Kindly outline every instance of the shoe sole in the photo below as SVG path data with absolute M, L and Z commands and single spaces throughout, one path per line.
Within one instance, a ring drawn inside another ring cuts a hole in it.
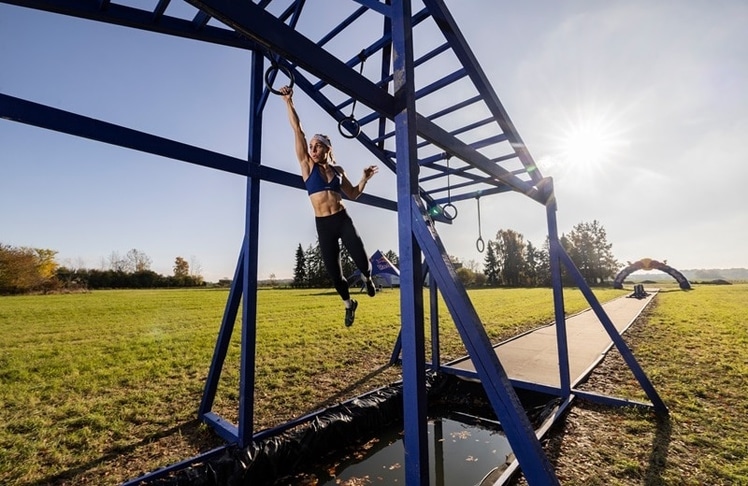
M 351 308 L 346 310 L 346 314 L 345 325 L 347 327 L 351 327 L 353 324 L 355 320 L 355 312 L 357 308 L 358 303 L 354 300 L 352 304 Z M 349 324 L 348 317 L 348 311 L 350 310 L 351 312 L 351 317 L 350 322 Z

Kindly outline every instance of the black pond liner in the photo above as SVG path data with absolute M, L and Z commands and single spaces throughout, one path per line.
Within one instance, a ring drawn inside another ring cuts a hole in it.
M 382 431 L 402 424 L 402 382 L 398 382 L 327 409 L 316 415 L 307 423 L 290 430 L 263 439 L 243 448 L 228 446 L 224 452 L 216 457 L 173 472 L 168 476 L 138 483 L 142 485 L 175 486 L 272 486 L 289 483 L 288 478 L 305 469 L 319 467 L 377 437 Z M 480 383 L 463 380 L 451 375 L 430 373 L 427 378 L 427 387 L 429 415 L 438 413 L 440 417 L 458 413 L 462 422 L 474 420 L 476 424 L 493 426 L 500 431 L 500 425 Z M 559 398 L 543 394 L 518 390 L 518 396 L 533 426 L 537 429 L 560 402 Z

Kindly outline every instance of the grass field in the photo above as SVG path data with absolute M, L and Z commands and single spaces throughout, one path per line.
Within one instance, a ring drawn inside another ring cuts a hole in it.
M 0 485 L 117 484 L 159 467 L 171 464 L 221 444 L 211 431 L 195 420 L 227 296 L 226 290 L 159 290 L 151 291 L 99 291 L 86 294 L 0 297 Z M 660 293 L 652 310 L 627 335 L 638 359 L 673 412 L 664 426 L 646 414 L 581 405 L 574 408 L 547 446 L 564 484 L 748 484 L 748 458 L 745 444 L 748 364 L 748 285 L 698 286 L 691 292 L 671 291 Z M 333 292 L 318 290 L 261 290 L 259 294 L 255 429 L 266 428 L 399 379 L 399 368 L 386 366 L 399 328 L 399 293 L 387 289 L 371 300 L 362 293 L 355 326 L 346 329 L 339 299 Z M 468 292 L 492 339 L 498 341 L 552 320 L 552 297 L 549 289 L 493 289 Z M 237 326 L 214 408 L 223 417 L 235 420 L 238 389 L 239 332 Z M 643 397 L 614 358 L 606 361 L 588 384 L 594 389 L 634 398 Z M 464 350 L 444 309 L 440 312 L 443 361 L 464 355 Z M 566 312 L 580 311 L 587 306 L 578 290 L 565 290 Z M 594 291 L 602 302 L 627 292 L 608 289 Z

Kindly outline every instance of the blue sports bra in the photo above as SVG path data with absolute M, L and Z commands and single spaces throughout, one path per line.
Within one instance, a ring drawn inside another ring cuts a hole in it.
M 318 164 L 314 164 L 309 175 L 309 176 L 305 182 L 308 194 L 311 195 L 318 192 L 328 190 L 341 193 L 341 184 L 342 176 L 333 168 L 335 175 L 331 181 L 327 182 L 324 175 L 320 171 Z

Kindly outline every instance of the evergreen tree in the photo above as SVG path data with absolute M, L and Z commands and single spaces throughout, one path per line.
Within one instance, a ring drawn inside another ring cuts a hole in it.
M 383 254 L 395 267 L 399 268 L 399 258 L 397 254 L 392 250 L 389 250 Z
M 525 284 L 529 286 L 535 287 L 539 285 L 539 271 L 541 255 L 541 251 L 536 248 L 529 240 L 525 250 Z
M 537 282 L 538 286 L 552 286 L 550 267 L 550 244 L 549 239 L 547 236 L 542 249 L 538 252 L 538 260 L 536 268 Z
M 484 273 L 486 277 L 486 283 L 489 285 L 498 285 L 500 281 L 500 264 L 497 257 L 496 248 L 497 243 L 492 240 L 488 240 L 486 247 L 486 255 L 484 261 Z
M 293 274 L 293 279 L 292 286 L 297 288 L 306 286 L 307 282 L 306 263 L 305 255 L 300 242 L 296 251 L 295 262 L 295 266 Z
M 310 245 L 305 253 L 305 258 L 308 286 L 319 288 L 332 286 L 332 282 L 328 275 L 323 263 L 319 243 L 317 242 L 314 246 Z
M 343 274 L 346 278 L 352 274 L 357 268 L 346 247 L 342 246 L 341 249 L 341 263 Z

